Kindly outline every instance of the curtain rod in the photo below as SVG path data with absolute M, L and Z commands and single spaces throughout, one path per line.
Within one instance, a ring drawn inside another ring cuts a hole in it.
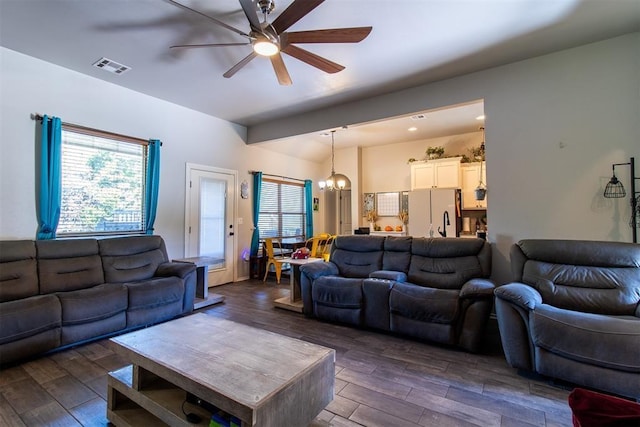
M 288 177 L 281 175 L 275 175 L 271 174 L 263 173 L 263 176 L 266 176 L 279 178 L 296 181 L 303 182 L 304 184 L 305 180 L 289 177 Z M 251 174 L 255 174 L 259 172 L 260 171 L 256 171 L 251 170 L 247 171 Z
M 145 145 L 149 145 L 149 140 L 141 138 L 124 135 L 108 131 L 104 131 L 102 130 L 65 122 L 62 122 L 62 125 L 82 131 L 84 131 L 96 137 L 96 132 L 100 132 L 100 133 L 114 138 Z M 37 120 L 42 121 L 43 115 L 36 113 L 31 113 L 31 120 Z

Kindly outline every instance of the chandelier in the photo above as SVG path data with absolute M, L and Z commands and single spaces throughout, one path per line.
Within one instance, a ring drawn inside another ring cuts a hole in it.
M 331 175 L 325 180 L 319 182 L 319 186 L 321 190 L 325 189 L 332 191 L 336 189 L 343 190 L 346 186 L 348 179 L 344 174 L 335 174 L 334 163 L 335 154 L 334 147 L 334 135 L 336 131 L 332 129 L 331 134 L 332 141 L 331 150 Z

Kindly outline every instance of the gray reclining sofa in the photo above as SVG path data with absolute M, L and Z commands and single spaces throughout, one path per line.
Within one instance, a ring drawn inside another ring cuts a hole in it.
M 169 262 L 163 238 L 157 236 L 137 236 L 105 239 L 80 239 L 35 241 L 29 240 L 0 241 L 0 364 L 4 365 L 35 355 L 167 320 L 192 311 L 195 293 L 196 268 L 193 264 Z
M 486 324 L 493 304 L 494 285 L 488 278 L 491 271 L 491 245 L 482 239 L 441 239 L 353 235 L 336 237 L 331 249 L 329 262 L 312 263 L 301 266 L 301 291 L 305 315 L 356 326 L 376 329 L 459 347 L 474 352 L 480 349 Z
M 511 248 L 511 263 L 514 282 L 496 288 L 496 310 L 501 338 L 507 361 L 512 367 L 567 381 L 579 385 L 638 399 L 640 395 L 640 245 L 628 243 L 560 240 L 522 240 Z

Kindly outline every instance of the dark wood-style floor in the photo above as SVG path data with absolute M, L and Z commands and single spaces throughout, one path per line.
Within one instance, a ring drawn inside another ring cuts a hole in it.
M 313 426 L 382 426 L 387 427 L 422 426 L 571 426 L 571 412 L 567 404 L 568 391 L 543 382 L 518 376 L 506 363 L 501 351 L 495 326 L 488 332 L 485 352 L 477 355 L 380 333 L 321 322 L 296 313 L 274 308 L 272 300 L 287 295 L 287 287 L 270 282 L 249 281 L 217 287 L 211 290 L 226 296 L 225 303 L 199 310 L 210 314 L 333 348 L 337 351 L 335 398 L 316 419 Z M 0 371 L 0 426 L 108 426 L 106 418 L 106 374 L 128 363 L 109 349 L 108 341 L 104 340 L 53 354 Z

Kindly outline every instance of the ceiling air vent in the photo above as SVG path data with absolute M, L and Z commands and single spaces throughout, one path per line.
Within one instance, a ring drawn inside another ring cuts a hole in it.
M 122 74 L 127 71 L 128 71 L 132 68 L 104 57 L 94 63 L 93 66 L 97 67 L 115 74 Z
M 417 114 L 410 117 L 413 120 L 422 120 L 426 118 L 426 115 L 424 114 Z

